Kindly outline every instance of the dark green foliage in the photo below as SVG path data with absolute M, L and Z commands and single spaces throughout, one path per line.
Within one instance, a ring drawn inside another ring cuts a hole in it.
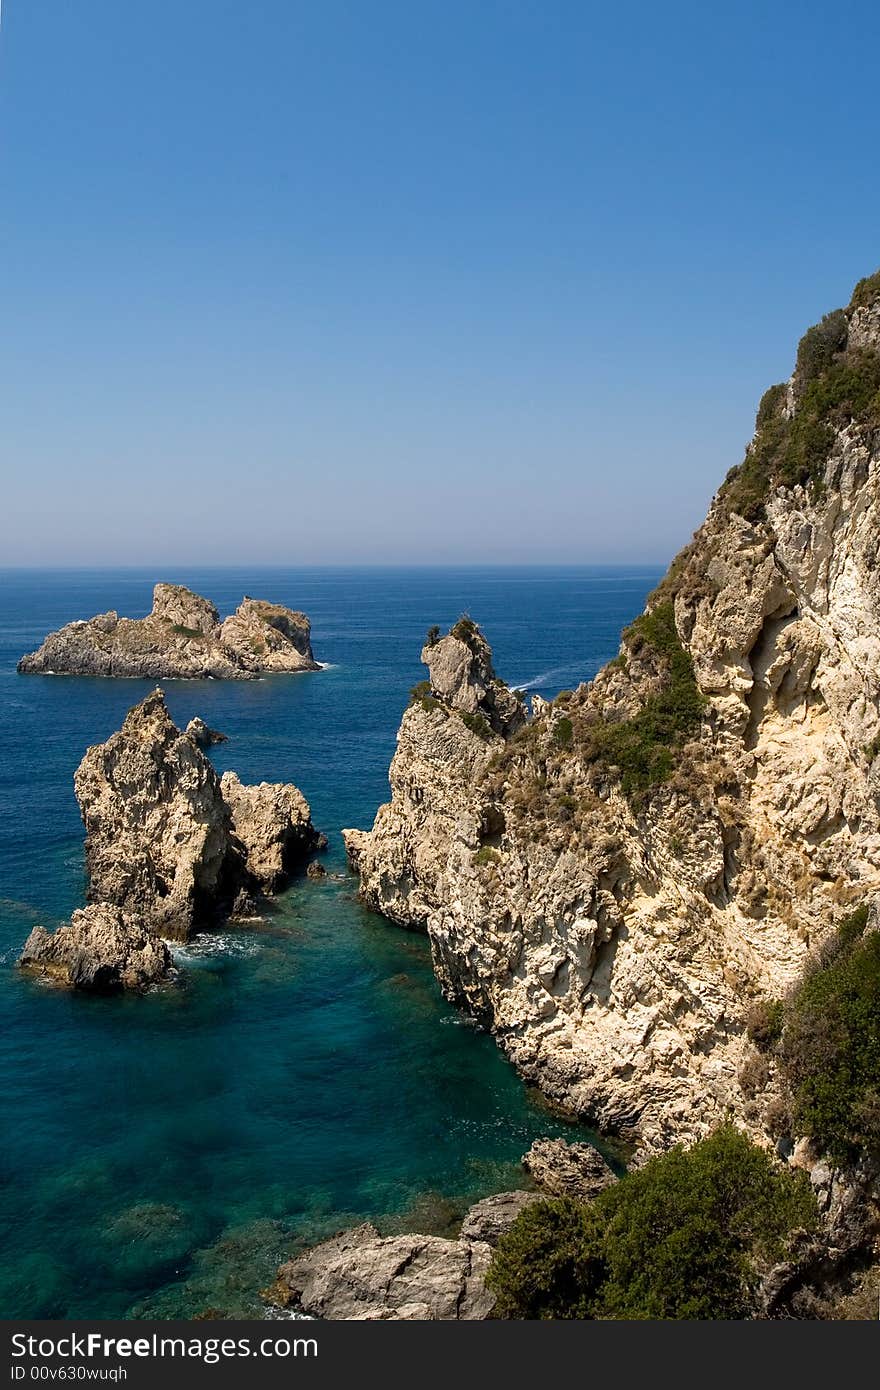
M 852 297 L 850 307 L 854 309 L 869 306 L 880 298 L 880 269 L 872 275 L 864 278 L 856 284 Z
M 438 643 L 440 639 L 440 635 L 441 631 L 439 625 L 432 625 L 428 630 L 426 637 L 426 645 L 432 647 Z
M 573 737 L 573 728 L 572 721 L 566 715 L 556 721 L 553 731 L 553 739 L 555 744 L 561 748 L 566 748 L 571 745 Z
M 824 316 L 819 323 L 810 327 L 799 342 L 794 377 L 796 395 L 800 394 L 806 384 L 821 376 L 833 363 L 837 355 L 845 350 L 848 330 L 847 316 L 844 310 L 837 310 Z
M 747 1317 L 757 1279 L 756 1262 L 780 1259 L 794 1230 L 812 1227 L 817 1216 L 807 1176 L 777 1168 L 766 1153 L 729 1125 L 687 1150 L 677 1147 L 628 1175 L 587 1204 L 563 1198 L 526 1208 L 499 1244 L 487 1281 L 497 1298 L 497 1314 L 516 1318 L 710 1319 Z
M 410 704 L 419 703 L 425 712 L 431 712 L 441 707 L 440 702 L 431 694 L 431 685 L 427 679 L 418 683 L 410 690 Z
M 781 1000 L 761 1000 L 756 1003 L 749 1012 L 746 1022 L 746 1031 L 749 1039 L 759 1050 L 767 1050 L 778 1042 L 782 1034 L 784 1018 L 784 1006 Z
M 880 354 L 867 349 L 846 349 L 847 317 L 841 309 L 827 316 L 805 334 L 800 343 L 794 377 L 795 411 L 789 420 L 782 414 L 787 391 L 784 383 L 770 388 L 763 397 L 757 415 L 755 436 L 741 465 L 730 471 L 719 495 L 727 508 L 753 522 L 762 519 L 768 494 L 774 487 L 810 484 L 821 492 L 823 472 L 834 441 L 835 431 L 853 421 L 868 428 L 880 427 Z
M 466 727 L 482 739 L 488 742 L 492 737 L 492 731 L 491 727 L 483 715 L 479 713 L 472 713 L 460 712 L 460 716 Z
M 869 763 L 873 762 L 880 753 L 880 733 L 873 740 L 864 746 L 864 753 Z
M 204 634 L 199 630 L 180 624 L 172 624 L 172 631 L 179 635 L 192 639 L 204 638 Z
M 833 943 L 788 1002 L 780 1050 L 780 1063 L 793 1095 L 792 1113 L 796 1132 L 808 1134 L 820 1149 L 837 1162 L 853 1161 L 865 1153 L 880 1157 L 880 932 L 865 933 L 868 909 L 864 906 L 844 921 Z
M 652 660 L 662 671 L 661 689 L 647 699 L 641 710 L 634 717 L 617 723 L 603 722 L 591 731 L 595 755 L 620 769 L 624 794 L 642 793 L 652 786 L 665 782 L 673 772 L 676 751 L 684 740 L 698 730 L 705 702 L 696 685 L 691 657 L 680 644 L 675 623 L 673 602 L 667 601 L 639 617 L 624 633 L 624 640 L 633 655 Z
M 463 615 L 452 628 L 450 635 L 465 643 L 475 654 L 480 648 L 480 634 L 478 626 L 467 615 Z

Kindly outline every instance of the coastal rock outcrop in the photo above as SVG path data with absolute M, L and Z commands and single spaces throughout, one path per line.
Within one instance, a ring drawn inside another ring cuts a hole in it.
M 187 723 L 185 732 L 189 738 L 201 748 L 205 748 L 228 741 L 228 736 L 219 731 L 209 727 L 201 717 L 196 716 Z
M 502 1236 L 506 1234 L 522 1211 L 537 1202 L 545 1200 L 545 1192 L 514 1190 L 489 1196 L 474 1204 L 467 1213 L 462 1224 L 459 1239 L 465 1241 L 486 1243 L 494 1248 Z
M 51 933 L 41 926 L 35 926 L 26 942 L 18 964 L 25 969 L 81 990 L 106 993 L 124 989 L 142 990 L 168 977 L 172 970 L 171 954 L 165 942 L 146 929 L 138 918 L 106 903 L 98 903 L 74 912 L 70 922 Z
M 489 1244 L 420 1235 L 382 1237 L 374 1226 L 366 1224 L 336 1236 L 281 1267 L 275 1286 L 266 1294 L 273 1302 L 327 1320 L 480 1320 L 489 1317 L 494 1301 L 484 1282 L 492 1254 Z
M 569 1196 L 589 1201 L 618 1179 L 604 1157 L 592 1146 L 583 1142 L 569 1143 L 562 1139 L 537 1139 L 523 1158 L 523 1166 L 543 1192 L 556 1196 Z
M 76 620 L 46 637 L 38 650 L 22 657 L 17 668 L 21 673 L 74 674 L 116 677 L 252 679 L 264 673 L 320 670 L 311 648 L 310 623 L 305 614 L 271 603 L 246 597 L 233 615 L 222 621 L 214 604 L 181 585 L 160 583 L 154 587 L 152 612 L 142 619 L 126 619 L 113 610 L 88 620 Z
M 792 380 L 766 392 L 744 463 L 725 480 L 702 526 L 624 636 L 619 655 L 590 683 L 536 705 L 528 722 L 487 675 L 488 647 L 470 623 L 424 649 L 430 676 L 403 716 L 390 773 L 391 801 L 379 809 L 372 830 L 344 832 L 364 903 L 430 938 L 434 968 L 446 996 L 483 1020 L 520 1071 L 552 1097 L 602 1128 L 640 1141 L 642 1154 L 701 1137 L 728 1113 L 757 1134 L 765 1134 L 765 1091 L 749 1073 L 746 1017 L 758 1001 L 784 996 L 845 914 L 880 889 L 880 391 L 880 276 L 861 284 L 848 311 L 830 316 L 804 337 Z
M 305 858 L 326 842 L 311 823 L 308 803 L 296 787 L 284 784 L 244 786 L 233 772 L 220 779 L 194 738 L 175 727 L 159 689 L 129 711 L 121 730 L 102 743 L 88 749 L 75 775 L 75 789 L 86 830 L 86 863 L 91 901 L 116 905 L 137 916 L 151 932 L 183 939 L 214 919 L 219 908 L 232 903 L 241 890 L 269 892 L 277 888 L 298 858 Z

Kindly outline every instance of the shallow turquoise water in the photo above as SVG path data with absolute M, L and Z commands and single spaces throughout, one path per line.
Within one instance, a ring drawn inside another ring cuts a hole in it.
M 190 584 L 229 612 L 245 592 L 301 607 L 312 616 L 315 652 L 330 670 L 251 683 L 168 682 L 165 694 L 179 724 L 197 713 L 230 736 L 213 757 L 248 780 L 294 780 L 310 799 L 315 822 L 331 836 L 326 882 L 295 881 L 257 927 L 205 936 L 182 952 L 180 985 L 142 998 L 89 999 L 40 985 L 16 972 L 14 958 L 33 922 L 55 923 L 83 901 L 82 834 L 71 774 L 88 744 L 108 737 L 150 682 L 17 676 L 15 660 L 61 623 L 113 607 L 133 617 L 149 609 L 152 577 L 138 572 L 0 572 L 0 1232 L 0 1317 L 190 1316 L 209 1307 L 230 1314 L 260 1313 L 259 1293 L 283 1255 L 356 1219 L 374 1219 L 382 1228 L 443 1228 L 468 1201 L 517 1180 L 519 1156 L 539 1134 L 575 1132 L 525 1088 L 488 1037 L 444 1002 L 433 978 L 426 943 L 361 910 L 345 867 L 339 828 L 368 824 L 387 793 L 387 769 L 406 692 L 424 674 L 417 657 L 426 628 L 470 611 L 495 647 L 497 668 L 512 683 L 550 694 L 588 677 L 616 651 L 620 627 L 635 615 L 660 573 L 653 570 L 429 570 L 189 571 L 161 576 Z

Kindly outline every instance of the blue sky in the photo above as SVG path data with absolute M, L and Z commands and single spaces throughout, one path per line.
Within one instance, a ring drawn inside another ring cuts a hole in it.
M 740 459 L 762 388 L 789 373 L 798 335 L 880 263 L 877 78 L 880 14 L 875 3 L 624 3 L 283 0 L 4 0 L 0 39 L 0 563 L 651 562 L 668 558 L 690 535 L 727 468 Z

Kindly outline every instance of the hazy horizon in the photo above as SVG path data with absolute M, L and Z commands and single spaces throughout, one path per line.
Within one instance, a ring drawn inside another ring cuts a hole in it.
M 878 10 L 861 0 L 835 10 L 746 2 L 725 14 L 696 3 L 605 7 L 555 0 L 545 6 L 382 1 L 374 7 L 270 1 L 246 11 L 220 0 L 134 7 L 98 0 L 68 6 L 7 0 L 0 32 L 0 292 L 3 298 L 0 565 L 32 568 L 263 565 L 664 564 L 688 541 L 729 468 L 741 460 L 763 389 L 791 373 L 798 336 L 877 267 L 880 196 L 873 168 Z

